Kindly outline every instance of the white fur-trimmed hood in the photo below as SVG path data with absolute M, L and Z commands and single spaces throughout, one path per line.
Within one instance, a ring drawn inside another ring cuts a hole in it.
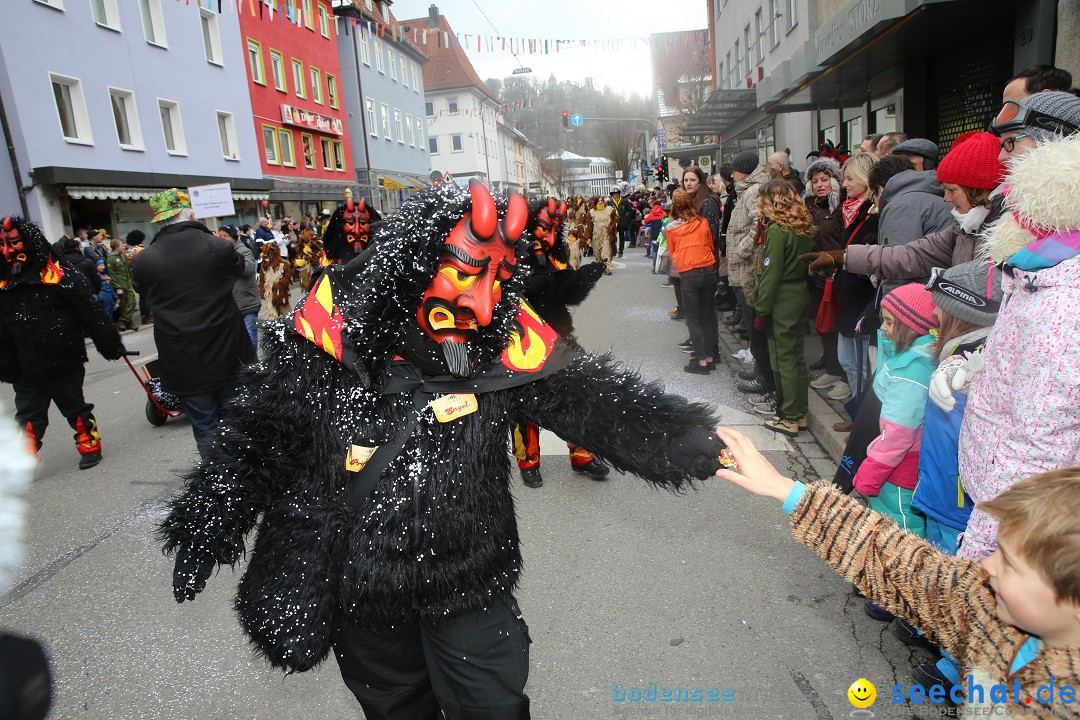
M 986 251 L 995 262 L 1002 262 L 1037 239 L 1019 224 L 1013 212 L 1026 222 L 1054 231 L 1080 228 L 1080 133 L 1071 136 L 1046 142 L 1009 162 L 1009 171 L 1005 182 L 1010 186 L 1006 211 L 986 232 Z

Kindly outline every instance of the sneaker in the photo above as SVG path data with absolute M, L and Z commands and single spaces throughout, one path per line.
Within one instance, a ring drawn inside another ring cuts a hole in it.
M 743 357 L 742 357 L 740 362 L 743 364 L 754 364 L 754 358 L 751 352 L 747 348 L 747 351 Z
M 669 280 L 665 281 L 666 282 L 661 283 L 661 287 L 673 287 L 673 283 Z
M 846 401 L 852 397 L 852 393 L 849 385 L 844 382 L 836 382 L 827 394 L 827 398 L 842 401 Z
M 757 404 L 753 405 L 754 411 L 762 415 L 775 418 L 777 410 L 774 402 L 770 402 L 763 404 Z
M 684 341 L 679 343 L 678 342 L 678 347 L 683 348 L 688 348 L 692 346 L 692 340 L 689 338 Z
M 580 466 L 572 466 L 572 469 L 576 472 L 587 476 L 594 480 L 599 481 L 606 480 L 610 471 L 608 467 L 597 458 L 594 457 L 588 462 Z
M 847 433 L 851 432 L 853 425 L 851 420 L 847 420 L 832 424 L 832 429 L 834 432 L 843 433 Z
M 677 321 L 685 320 L 685 315 L 681 313 L 675 314 L 669 314 L 669 319 Z
M 537 488 L 543 486 L 543 480 L 538 468 L 521 468 L 521 474 L 522 480 L 524 485 L 531 488 Z
M 893 635 L 906 644 L 931 650 L 935 650 L 938 648 L 912 625 L 901 618 L 897 617 L 889 624 L 889 630 Z
M 764 423 L 766 428 L 790 437 L 797 437 L 800 431 L 798 423 L 794 421 L 783 418 L 776 417 L 771 420 Z
M 748 381 L 752 381 L 756 379 L 756 375 L 751 369 L 746 371 L 739 371 L 737 374 L 737 379 L 742 380 Z
M 762 394 L 768 392 L 766 387 L 756 380 L 751 381 L 737 383 L 737 389 L 741 392 L 747 394 Z
M 749 402 L 753 405 L 771 405 L 775 403 L 775 395 L 771 393 L 767 393 L 762 395 L 756 395 L 748 396 Z
M 864 605 L 864 609 L 867 615 L 876 620 L 887 622 L 891 622 L 896 616 L 883 607 L 876 604 L 868 599 Z
M 808 370 L 812 372 L 826 369 L 825 368 L 824 356 L 822 358 L 812 363 L 808 366 Z
M 809 383 L 810 387 L 817 389 L 825 389 L 843 380 L 841 377 L 826 373 Z
M 89 469 L 99 464 L 102 458 L 101 451 L 96 451 L 88 453 L 81 456 L 77 467 L 81 470 L 85 469 Z
M 704 375 L 708 375 L 710 371 L 708 365 L 704 366 L 700 365 L 695 359 L 691 359 L 691 361 L 683 368 L 685 372 L 692 374 Z
M 911 676 L 913 684 L 921 686 L 928 692 L 934 685 L 940 685 L 944 690 L 944 694 L 945 698 L 949 698 L 954 684 L 932 663 L 922 665 L 918 666 L 912 670 Z
M 603 273 L 603 274 L 607 276 L 611 276 L 612 274 L 613 273 L 609 270 L 611 269 L 605 269 Z
M 684 353 L 693 354 L 693 350 L 692 346 L 680 346 L 680 348 Z

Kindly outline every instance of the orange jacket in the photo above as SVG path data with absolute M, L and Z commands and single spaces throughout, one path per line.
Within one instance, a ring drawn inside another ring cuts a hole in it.
M 708 223 L 704 218 L 697 217 L 673 227 L 669 224 L 664 231 L 670 256 L 676 271 L 681 273 L 700 268 L 708 267 L 716 263 L 711 233 Z

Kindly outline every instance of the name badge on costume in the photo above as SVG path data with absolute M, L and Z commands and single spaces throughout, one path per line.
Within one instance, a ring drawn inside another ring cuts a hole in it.
M 475 394 L 467 393 L 455 393 L 442 396 L 430 402 L 431 407 L 437 420 L 441 423 L 446 423 L 478 411 L 478 404 Z
M 376 451 L 378 446 L 363 446 L 352 444 L 345 459 L 345 469 L 349 472 L 359 472 L 364 468 Z

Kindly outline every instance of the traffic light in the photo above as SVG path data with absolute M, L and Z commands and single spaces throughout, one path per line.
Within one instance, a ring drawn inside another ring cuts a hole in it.
M 562 114 L 562 124 L 565 129 L 569 129 L 569 114 L 567 110 L 563 110 L 561 116 Z

